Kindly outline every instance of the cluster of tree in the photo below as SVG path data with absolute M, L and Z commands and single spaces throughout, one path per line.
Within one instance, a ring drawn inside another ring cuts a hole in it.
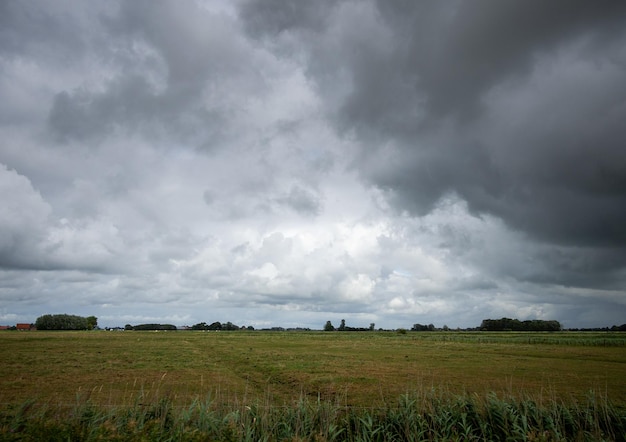
M 324 327 L 324 331 L 336 331 L 334 330 L 341 331 L 373 331 L 375 327 L 375 323 L 370 323 L 370 326 L 368 328 L 360 327 L 350 327 L 345 325 L 345 319 L 342 319 L 339 327 L 337 328 L 334 327 L 331 321 L 327 321 Z
M 218 321 L 210 324 L 203 322 L 193 325 L 187 329 L 193 330 L 210 331 L 231 331 L 235 330 L 248 331 L 253 331 L 256 329 L 252 326 L 239 326 L 230 322 L 224 323 Z M 286 328 L 279 326 L 273 327 L 260 329 L 263 331 L 310 331 L 310 328 L 303 328 L 299 327 L 293 328 Z
M 310 328 L 302 327 L 291 327 L 287 328 L 279 326 L 275 326 L 273 327 L 259 329 L 262 331 L 272 331 L 276 332 L 293 331 L 311 331 L 311 329 Z M 249 326 L 247 330 L 253 330 L 253 327 Z
M 144 324 L 134 325 L 126 324 L 124 328 L 125 330 L 146 331 L 174 331 L 178 329 L 175 325 L 167 324 Z
M 207 330 L 218 331 L 249 330 L 255 330 L 252 326 L 247 327 L 245 326 L 241 327 L 229 321 L 224 324 L 218 321 L 209 324 L 202 322 L 191 326 L 191 330 L 200 330 L 209 331 Z
M 516 319 L 504 318 L 499 319 L 486 319 L 481 322 L 480 330 L 491 331 L 561 331 L 561 324 L 555 320 L 530 320 L 520 321 Z
M 436 330 L 434 325 L 433 324 L 425 325 L 417 323 L 412 326 L 411 331 L 434 331 Z
M 41 316 L 36 319 L 35 326 L 38 330 L 92 330 L 97 328 L 97 318 L 94 316 L 84 317 L 75 315 L 63 314 L 47 314 Z

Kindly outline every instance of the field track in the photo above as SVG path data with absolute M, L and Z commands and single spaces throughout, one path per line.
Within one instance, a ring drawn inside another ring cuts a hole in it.
M 304 396 L 359 407 L 379 406 L 395 402 L 402 394 L 436 390 L 453 394 L 485 394 L 492 392 L 502 396 L 530 397 L 536 400 L 579 401 L 591 394 L 600 395 L 617 404 L 626 405 L 626 333 L 512 333 L 410 332 L 403 334 L 392 332 L 135 332 L 98 332 L 0 332 L 0 401 L 3 405 L 20 404 L 27 400 L 54 405 L 71 404 L 85 399 L 104 406 L 122 406 L 165 396 L 175 404 L 186 405 L 194 400 L 207 398 L 224 403 L 261 403 L 269 405 L 291 404 Z

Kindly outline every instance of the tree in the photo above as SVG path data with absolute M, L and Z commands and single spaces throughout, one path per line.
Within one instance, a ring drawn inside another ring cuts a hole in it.
M 533 320 L 519 321 L 518 319 L 502 318 L 500 319 L 486 319 L 482 321 L 480 328 L 481 330 L 492 331 L 557 331 L 561 330 L 561 324 L 555 320 Z
M 166 331 L 164 330 L 171 331 L 177 331 L 177 326 L 170 324 L 163 324 L 150 323 L 146 324 L 141 324 L 133 326 L 133 330 L 140 331 Z
M 97 328 L 97 317 L 93 316 L 89 316 L 86 318 L 87 322 L 87 327 L 89 330 L 93 330 Z
M 342 318 L 341 323 L 338 329 L 340 331 L 344 331 L 346 330 L 345 319 L 343 319 Z
M 435 328 L 433 324 L 425 325 L 424 325 L 417 323 L 416 325 L 415 323 L 411 329 L 411 331 L 434 331 Z
M 35 325 L 38 330 L 89 330 L 88 319 L 84 317 L 74 315 L 62 314 L 57 314 L 53 315 L 47 314 L 41 316 L 36 320 Z
M 370 331 L 374 331 L 375 327 L 375 323 L 370 323 L 369 331 L 370 329 Z
M 328 321 L 327 321 L 324 327 L 324 331 L 334 331 L 335 329 L 330 320 Z
M 209 327 L 206 323 L 207 322 L 202 322 L 200 323 L 195 324 L 190 328 L 193 330 L 208 330 L 208 326 Z

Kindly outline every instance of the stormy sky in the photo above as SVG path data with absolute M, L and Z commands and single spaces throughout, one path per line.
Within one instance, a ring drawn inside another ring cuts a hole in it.
M 4 0 L 0 2 L 0 325 L 31 321 L 48 312 L 98 316 L 101 327 L 156 322 L 181 325 L 228 320 L 238 325 L 322 328 L 327 320 L 356 327 L 410 328 L 415 323 L 474 328 L 485 318 L 557 319 L 566 327 L 609 326 L 626 322 L 626 2 L 480 0 L 433 2 L 398 0 L 226 0 L 32 1 Z

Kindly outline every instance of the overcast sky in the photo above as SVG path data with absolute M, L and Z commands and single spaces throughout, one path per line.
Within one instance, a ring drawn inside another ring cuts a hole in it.
M 409 328 L 415 323 L 474 328 L 485 318 L 557 319 L 566 327 L 608 326 L 626 323 L 626 2 L 551 1 L 263 0 L 154 1 L 2 0 L 0 4 L 0 324 L 31 322 L 44 313 L 97 315 L 101 327 L 156 322 L 180 325 L 230 321 L 238 325 L 322 328 L 327 320 L 357 327 Z

